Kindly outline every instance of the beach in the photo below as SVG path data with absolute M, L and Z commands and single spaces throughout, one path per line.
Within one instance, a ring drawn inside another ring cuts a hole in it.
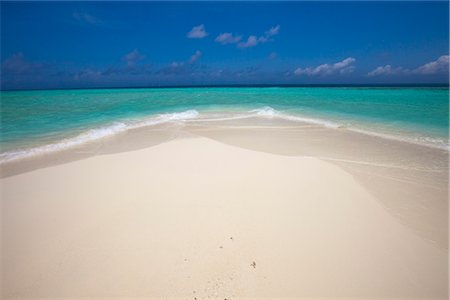
M 69 298 L 102 299 L 131 298 L 154 299 L 310 299 L 331 298 L 392 299 L 448 299 L 448 154 L 447 150 L 304 122 L 256 117 L 236 120 L 173 122 L 134 129 L 65 150 L 4 163 L 2 167 L 2 269 L 3 295 L 6 299 Z
M 425 300 L 448 300 L 450 296 L 450 182 L 449 1 L 178 1 L 0 1 L 0 299 L 11 300 Z

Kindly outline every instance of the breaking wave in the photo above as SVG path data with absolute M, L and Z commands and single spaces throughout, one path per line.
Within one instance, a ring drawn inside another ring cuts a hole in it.
M 100 127 L 88 130 L 74 137 L 63 139 L 57 142 L 37 147 L 5 152 L 0 154 L 0 161 L 2 163 L 33 156 L 43 154 L 54 152 L 76 147 L 99 139 L 115 135 L 131 129 L 136 129 L 142 127 L 172 122 L 182 121 L 195 118 L 200 114 L 195 110 L 189 110 L 183 112 L 177 113 L 161 114 L 154 117 L 138 121 L 120 122 L 116 122 L 110 125 Z
M 268 105 L 260 108 L 247 111 L 215 113 L 211 112 L 202 112 L 201 114 L 196 110 L 189 110 L 181 112 L 161 114 L 138 120 L 118 121 L 108 125 L 88 130 L 76 136 L 60 140 L 56 142 L 45 145 L 32 148 L 22 149 L 0 153 L 0 163 L 3 163 L 25 158 L 48 153 L 55 152 L 79 146 L 89 142 L 108 137 L 134 129 L 166 123 L 205 122 L 223 121 L 252 118 L 258 118 L 281 119 L 291 121 L 318 125 L 334 129 L 342 128 L 361 133 L 385 138 L 415 143 L 448 150 L 449 147 L 446 141 L 429 137 L 403 137 L 355 128 L 334 122 L 320 119 L 305 117 L 287 113 L 274 109 Z

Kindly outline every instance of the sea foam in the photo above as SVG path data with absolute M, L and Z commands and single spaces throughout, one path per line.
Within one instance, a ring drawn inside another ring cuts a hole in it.
M 188 110 L 180 113 L 174 113 L 160 114 L 156 116 L 137 121 L 115 122 L 113 124 L 92 129 L 90 129 L 76 136 L 70 138 L 66 138 L 54 143 L 36 147 L 0 153 L 0 163 L 3 163 L 25 158 L 63 150 L 77 147 L 86 143 L 118 134 L 131 129 L 135 129 L 143 127 L 172 122 L 182 121 L 195 118 L 200 114 L 195 110 Z
M 429 146 L 442 149 L 449 150 L 449 146 L 445 141 L 426 137 L 407 137 L 362 129 L 357 127 L 321 119 L 301 116 L 277 110 L 269 106 L 259 108 L 247 111 L 214 113 L 212 112 L 202 112 L 202 115 L 196 110 L 189 110 L 181 112 L 160 114 L 145 118 L 144 119 L 115 122 L 111 124 L 88 130 L 80 134 L 73 137 L 63 139 L 57 142 L 41 146 L 0 153 L 0 163 L 8 162 L 29 157 L 63 150 L 77 147 L 89 142 L 115 135 L 129 130 L 167 123 L 204 122 L 224 121 L 251 118 L 260 118 L 279 119 L 291 121 L 318 125 L 333 129 L 343 128 L 363 134 L 375 136 L 382 138 L 396 140 Z
M 294 121 L 320 125 L 330 128 L 340 128 L 344 126 L 333 122 L 332 122 L 319 119 L 303 117 L 285 113 L 277 110 L 269 106 L 266 106 L 259 109 L 251 110 L 250 113 L 253 113 L 255 116 L 259 116 L 269 118 L 278 118 L 291 121 Z

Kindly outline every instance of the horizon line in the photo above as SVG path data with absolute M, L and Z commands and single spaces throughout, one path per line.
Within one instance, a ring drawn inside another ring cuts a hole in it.
M 341 84 L 331 84 L 327 83 L 323 84 L 227 84 L 183 85 L 163 85 L 141 86 L 129 86 L 107 87 L 97 86 L 99 87 L 78 87 L 56 88 L 41 88 L 7 89 L 0 88 L 0 92 L 17 91 L 34 91 L 57 90 L 62 90 L 105 89 L 136 89 L 181 88 L 214 88 L 227 87 L 231 88 L 260 87 L 262 88 L 267 87 L 283 87 L 287 88 L 292 87 L 333 87 L 445 87 L 450 88 L 450 82 L 446 83 L 372 83 L 374 84 L 369 83 Z

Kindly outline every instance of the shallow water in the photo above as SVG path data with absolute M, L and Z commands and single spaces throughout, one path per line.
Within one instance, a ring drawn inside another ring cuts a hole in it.
M 393 139 L 403 140 L 440 148 L 448 148 L 449 107 L 448 102 L 449 88 L 363 88 L 359 87 L 337 88 L 261 88 L 168 88 L 146 89 L 98 89 L 76 90 L 22 91 L 1 91 L 1 116 L 0 159 L 4 161 L 68 148 L 133 129 L 165 123 L 183 123 L 202 120 L 213 121 L 245 119 L 251 117 L 286 120 L 295 122 L 308 123 L 334 128 L 344 128 Z

